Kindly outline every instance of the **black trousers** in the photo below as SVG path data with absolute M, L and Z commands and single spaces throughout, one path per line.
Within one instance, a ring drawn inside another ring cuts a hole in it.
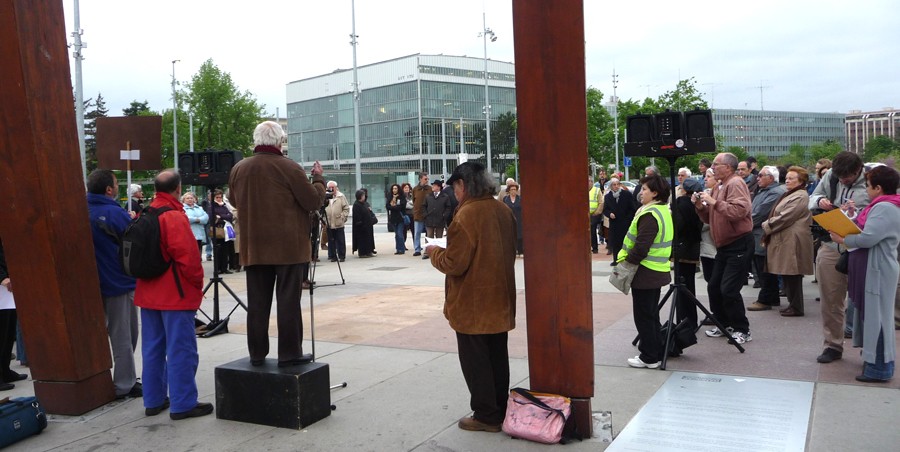
M 757 301 L 763 304 L 771 306 L 776 306 L 780 305 L 779 289 L 778 276 L 767 272 L 766 261 L 768 256 L 762 255 L 754 255 L 754 261 L 758 272 L 757 277 L 761 287 L 758 296 Z
M 503 422 L 506 412 L 506 407 L 509 391 L 509 383 L 510 377 L 508 351 L 508 333 L 502 333 L 478 335 L 470 335 L 456 332 L 460 364 L 470 395 L 470 407 L 473 411 L 475 419 L 491 425 L 498 425 Z
M 789 306 L 803 315 L 804 311 L 803 289 L 802 286 L 803 275 L 781 275 L 784 289 L 787 296 Z
M 749 323 L 740 291 L 743 286 L 748 274 L 754 250 L 754 241 L 752 233 L 748 233 L 729 244 L 717 249 L 717 254 L 708 286 L 708 294 L 711 311 L 721 323 L 727 327 L 732 327 L 736 332 L 749 333 Z
M 16 338 L 16 329 L 17 317 L 15 309 L 4 309 L 0 311 L 0 382 L 8 382 L 5 377 L 11 373 L 10 364 L 13 344 Z
M 274 289 L 277 305 L 278 361 L 285 361 L 300 358 L 302 354 L 302 338 L 303 329 L 301 313 L 301 286 L 305 264 L 291 264 L 289 265 L 254 265 L 245 267 L 247 287 L 247 337 L 249 353 L 252 360 L 260 360 L 266 357 L 269 351 L 269 341 L 268 330 Z
M 659 316 L 658 304 L 662 288 L 650 289 L 638 289 L 632 288 L 633 310 L 634 321 L 639 337 L 638 349 L 640 353 L 640 359 L 646 363 L 656 363 L 662 360 L 663 346 L 660 333 L 661 327 Z
M 590 219 L 591 235 L 591 248 L 594 253 L 598 252 L 599 241 L 598 240 L 598 234 L 602 233 L 603 216 L 602 214 L 600 215 L 591 215 Z

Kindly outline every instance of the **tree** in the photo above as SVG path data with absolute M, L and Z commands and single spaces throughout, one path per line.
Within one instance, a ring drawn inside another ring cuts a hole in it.
M 250 152 L 253 131 L 264 112 L 264 106 L 257 103 L 255 97 L 248 91 L 240 92 L 232 80 L 230 74 L 221 70 L 209 59 L 204 63 L 178 98 L 179 108 L 178 116 L 179 148 L 181 150 L 182 123 L 186 128 L 187 114 L 181 114 L 181 104 L 189 106 L 189 110 L 194 114 L 195 133 L 195 148 L 220 150 L 229 149 L 238 150 L 246 154 Z M 169 113 L 169 124 L 171 124 L 171 113 Z
M 892 139 L 888 136 L 884 135 L 879 135 L 870 139 L 865 143 L 863 155 L 864 161 L 871 162 L 881 160 L 890 157 L 897 157 L 900 153 L 900 139 Z
M 108 116 L 108 111 L 101 93 L 99 91 L 95 102 L 92 98 L 84 101 L 84 111 L 85 155 L 86 170 L 89 173 L 98 167 L 96 135 L 96 122 L 97 118 Z
M 139 116 L 143 113 L 149 112 L 148 101 L 138 102 L 137 100 L 133 100 L 128 107 L 123 109 L 122 112 L 124 116 Z
M 603 104 L 603 92 L 593 87 L 589 87 L 586 94 L 588 154 L 589 160 L 605 168 L 607 164 L 614 163 L 616 159 L 614 154 L 615 132 L 614 122 L 612 116 Z

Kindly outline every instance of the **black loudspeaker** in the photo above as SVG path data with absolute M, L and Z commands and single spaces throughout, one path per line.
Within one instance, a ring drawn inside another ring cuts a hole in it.
M 684 137 L 683 124 L 683 113 L 668 111 L 656 114 L 655 117 L 657 131 L 661 140 L 676 140 Z
M 183 153 L 178 155 L 179 171 L 182 174 L 196 173 L 196 158 L 194 153 Z
M 714 137 L 713 125 L 712 120 L 712 115 L 710 110 L 696 110 L 684 113 L 685 125 L 685 138 L 710 138 Z
M 218 153 L 217 158 L 216 168 L 218 172 L 230 173 L 231 169 L 237 162 L 241 160 L 242 156 L 241 152 L 235 151 L 222 151 Z
M 262 366 L 251 366 L 249 358 L 242 358 L 215 368 L 216 418 L 286 428 L 299 429 L 307 426 L 330 415 L 331 411 L 329 368 L 327 364 L 316 362 L 281 368 L 274 359 L 266 359 Z
M 235 164 L 241 160 L 243 156 L 240 152 L 231 150 L 221 151 L 206 150 L 206 151 L 179 154 L 179 171 L 181 175 L 183 184 L 188 185 L 220 186 L 227 184 L 230 173 Z
M 627 119 L 627 142 L 640 142 L 656 140 L 655 125 L 652 115 L 645 115 L 640 114 L 636 115 L 630 116 Z

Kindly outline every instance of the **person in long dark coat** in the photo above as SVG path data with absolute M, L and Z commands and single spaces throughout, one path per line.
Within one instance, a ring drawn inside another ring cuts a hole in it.
M 636 202 L 633 194 L 615 178 L 612 178 L 610 184 L 609 192 L 604 196 L 604 206 L 603 215 L 609 218 L 609 236 L 607 242 L 608 253 L 615 257 L 622 247 L 623 241 L 633 219 L 637 208 Z M 616 262 L 614 258 L 610 265 L 615 266 Z
M 700 259 L 701 232 L 703 224 L 698 215 L 691 199 L 693 194 L 703 190 L 703 185 L 700 181 L 693 179 L 686 179 L 681 186 L 685 194 L 676 198 L 673 218 L 675 227 L 674 242 L 674 255 L 677 274 L 682 280 L 685 286 L 696 297 L 696 269 Z M 692 300 L 684 296 L 678 296 L 676 307 L 676 322 L 679 323 L 686 318 L 692 328 L 696 330 L 698 318 L 696 306 Z
M 508 183 L 506 190 L 507 195 L 503 197 L 503 202 L 511 209 L 516 219 L 517 227 L 517 238 L 516 247 L 517 255 L 523 255 L 522 215 L 521 204 L 521 198 L 518 194 L 518 185 L 513 182 L 512 184 Z
M 357 253 L 358 257 L 363 258 L 373 257 L 375 248 L 373 226 L 374 224 L 372 211 L 366 202 L 366 194 L 365 190 L 361 189 L 356 191 L 356 201 L 352 207 L 352 217 L 353 221 L 352 236 L 352 251 Z

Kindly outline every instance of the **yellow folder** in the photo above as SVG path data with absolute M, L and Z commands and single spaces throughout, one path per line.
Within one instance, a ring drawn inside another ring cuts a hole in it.
M 850 219 L 839 209 L 834 209 L 828 212 L 813 216 L 812 218 L 825 229 L 844 237 L 851 234 L 858 234 L 862 232 L 856 224 Z

